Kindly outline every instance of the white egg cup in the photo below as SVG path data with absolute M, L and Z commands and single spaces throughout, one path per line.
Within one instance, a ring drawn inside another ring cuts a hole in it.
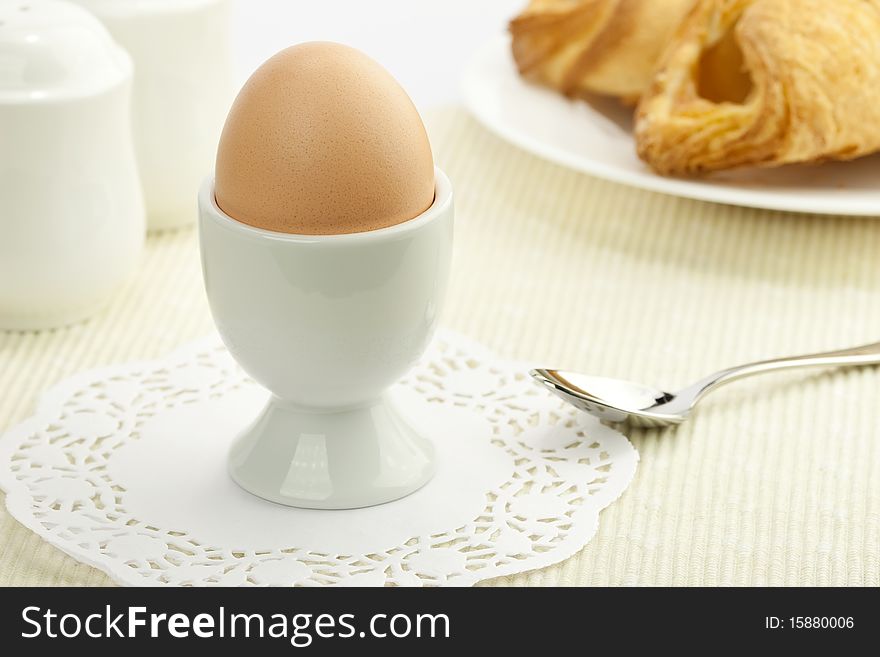
M 252 378 L 273 393 L 265 409 L 233 444 L 229 459 L 229 473 L 242 488 L 262 498 L 290 506 L 321 509 L 355 508 L 379 504 L 407 496 L 428 482 L 436 469 L 432 442 L 413 429 L 389 399 L 386 390 L 420 358 L 432 337 L 445 293 L 451 257 L 453 222 L 453 196 L 449 179 L 436 168 L 434 203 L 416 218 L 391 227 L 360 233 L 320 236 L 287 234 L 254 228 L 230 218 L 216 205 L 212 178 L 204 183 L 199 196 L 201 255 L 207 295 L 216 326 L 231 354 Z

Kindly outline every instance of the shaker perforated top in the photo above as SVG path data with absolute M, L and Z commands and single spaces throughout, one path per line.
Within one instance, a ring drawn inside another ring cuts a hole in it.
M 67 2 L 18 0 L 0 0 L 0 102 L 35 102 L 92 95 L 119 84 L 131 76 L 132 66 L 128 54 L 116 44 L 102 24 L 86 10 Z

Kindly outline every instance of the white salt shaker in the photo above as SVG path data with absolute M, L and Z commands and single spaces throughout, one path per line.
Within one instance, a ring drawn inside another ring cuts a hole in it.
M 133 105 L 134 135 L 150 230 L 174 228 L 192 224 L 197 216 L 196 194 L 206 170 L 212 170 L 217 143 L 232 97 L 228 2 L 223 0 L 75 0 L 102 20 L 113 36 L 131 55 L 135 67 Z
M 133 271 L 143 246 L 145 229 L 144 211 L 131 135 L 130 112 L 131 61 L 94 16 L 74 4 L 52 0 L 0 0 L 0 329 L 37 329 L 61 326 L 84 318 L 98 310 Z

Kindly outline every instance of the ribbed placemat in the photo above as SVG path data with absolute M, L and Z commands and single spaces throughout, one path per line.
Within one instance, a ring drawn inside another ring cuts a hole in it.
M 880 219 L 820 217 L 721 206 L 653 194 L 606 183 L 536 159 L 491 136 L 460 109 L 432 113 L 428 122 L 438 162 L 455 182 L 457 218 L 456 255 L 444 324 L 486 343 L 503 355 L 673 387 L 722 367 L 750 360 L 880 340 Z M 501 585 L 627 584 L 673 585 L 880 585 L 880 368 L 845 371 L 791 373 L 738 383 L 708 399 L 693 420 L 675 430 L 629 432 L 642 457 L 637 478 L 622 498 L 603 513 L 598 535 L 580 554 L 556 567 L 492 582 Z M 212 329 L 201 284 L 195 231 L 152 236 L 137 276 L 101 315 L 82 325 L 44 333 L 0 333 L 0 429 L 18 422 L 30 414 L 40 391 L 77 371 L 113 362 L 155 358 Z M 108 584 L 106 576 L 54 550 L 11 518 L 0 509 L 0 585 Z

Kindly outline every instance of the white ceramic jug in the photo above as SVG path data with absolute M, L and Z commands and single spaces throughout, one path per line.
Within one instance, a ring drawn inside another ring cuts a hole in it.
M 130 112 L 131 61 L 94 16 L 74 4 L 52 0 L 0 0 L 0 329 L 34 329 L 61 326 L 84 318 L 97 310 L 133 271 L 144 243 L 145 226 L 143 205 L 131 135 Z
M 148 228 L 154 231 L 193 224 L 197 215 L 196 193 L 206 170 L 212 170 L 217 143 L 232 97 L 228 2 L 223 0 L 75 0 L 96 15 L 131 56 L 135 66 L 133 105 L 135 142 L 148 216 Z

